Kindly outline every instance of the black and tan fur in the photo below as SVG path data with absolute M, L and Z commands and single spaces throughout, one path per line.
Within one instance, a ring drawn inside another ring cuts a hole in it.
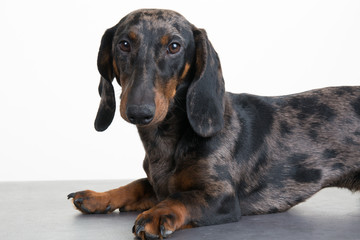
M 282 97 L 263 97 L 246 94 L 233 94 L 225 91 L 219 59 L 204 30 L 197 28 L 176 12 L 165 10 L 139 10 L 129 14 L 116 25 L 106 31 L 102 39 L 98 57 L 98 68 L 101 75 L 100 88 L 101 101 L 95 123 L 96 130 L 103 131 L 111 124 L 115 111 L 115 98 L 112 82 L 114 77 L 122 88 L 120 110 L 121 116 L 127 121 L 136 124 L 146 152 L 143 166 L 148 178 L 138 180 L 120 188 L 101 193 L 87 190 L 70 194 L 77 209 L 84 213 L 106 213 L 118 209 L 122 211 L 146 210 L 137 217 L 133 230 L 134 234 L 142 239 L 166 237 L 177 229 L 236 221 L 243 215 L 274 213 L 284 211 L 305 200 L 323 188 L 332 186 L 347 188 L 353 191 L 360 191 L 360 87 L 331 87 Z

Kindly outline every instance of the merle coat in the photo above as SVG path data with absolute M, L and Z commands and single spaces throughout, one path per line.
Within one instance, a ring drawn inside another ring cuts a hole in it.
M 111 124 L 115 111 L 115 96 L 112 84 L 114 77 L 122 87 L 120 113 L 125 120 L 136 125 L 145 149 L 144 169 L 148 178 L 138 180 L 120 188 L 101 193 L 88 190 L 69 194 L 78 210 L 84 213 L 106 213 L 118 209 L 122 211 L 145 210 L 136 219 L 133 230 L 134 234 L 142 239 L 166 237 L 177 229 L 236 221 L 243 215 L 282 212 L 303 201 L 325 187 L 343 187 L 355 191 L 360 190 L 360 87 L 336 87 L 320 89 L 292 95 L 276 97 L 264 97 L 247 94 L 235 94 L 225 91 L 219 58 L 203 29 L 198 29 L 178 13 L 166 10 L 139 10 L 129 14 L 113 27 L 107 30 L 102 39 L 98 57 L 98 68 L 101 75 L 99 90 L 101 101 L 94 126 L 99 132 L 104 130 Z

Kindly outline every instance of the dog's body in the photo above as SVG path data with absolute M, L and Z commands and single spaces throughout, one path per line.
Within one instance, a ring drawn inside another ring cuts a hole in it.
M 262 97 L 246 94 L 234 94 L 225 92 L 219 59 L 207 38 L 205 31 L 196 28 L 176 12 L 161 10 L 140 10 L 130 14 L 104 34 L 99 52 L 98 65 L 102 77 L 99 89 L 102 98 L 95 124 L 97 130 L 105 130 L 111 122 L 115 111 L 115 97 L 111 82 L 114 76 L 122 87 L 120 113 L 125 120 L 137 125 L 146 152 L 144 167 L 148 177 L 107 192 L 99 193 L 88 190 L 70 194 L 76 207 L 84 213 L 106 213 L 119 208 L 124 211 L 147 210 L 137 217 L 133 231 L 136 236 L 143 238 L 166 237 L 177 229 L 236 221 L 243 215 L 271 213 L 284 211 L 305 200 L 324 187 L 344 187 L 354 191 L 360 190 L 360 87 L 342 87 L 321 89 L 293 95 L 278 97 Z

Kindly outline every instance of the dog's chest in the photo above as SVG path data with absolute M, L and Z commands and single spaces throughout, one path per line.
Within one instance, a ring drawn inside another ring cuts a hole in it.
M 145 160 L 144 165 L 145 170 L 149 181 L 153 187 L 154 190 L 159 200 L 161 200 L 165 198 L 169 195 L 169 180 L 172 174 L 172 167 L 170 163 L 169 163 L 165 160 L 154 163 L 154 162 L 150 163 L 150 161 Z M 147 164 L 147 167 L 145 167 L 145 164 Z
M 147 175 L 148 179 L 156 193 L 157 197 L 160 199 L 166 198 L 169 194 L 169 184 L 170 178 L 173 174 L 176 164 L 174 158 L 174 154 L 176 151 L 176 147 L 178 139 L 171 136 L 160 136 L 147 138 L 146 134 L 140 135 L 142 139 L 146 153 L 143 165 L 145 171 Z M 151 136 L 155 136 L 152 133 Z

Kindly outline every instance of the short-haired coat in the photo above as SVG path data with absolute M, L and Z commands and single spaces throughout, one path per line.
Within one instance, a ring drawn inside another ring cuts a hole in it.
M 143 9 L 129 14 L 113 27 L 107 30 L 103 36 L 98 56 L 98 68 L 101 75 L 99 90 L 101 101 L 94 126 L 99 132 L 104 130 L 111 124 L 115 111 L 115 96 L 112 84 L 114 77 L 122 87 L 120 113 L 125 120 L 136 125 L 146 153 L 143 166 L 147 175 L 147 179 L 140 179 L 120 188 L 101 193 L 88 190 L 69 194 L 78 210 L 84 213 L 106 213 L 119 209 L 123 211 L 145 210 L 136 219 L 133 230 L 134 234 L 142 239 L 167 237 L 177 229 L 236 221 L 243 215 L 274 213 L 284 211 L 299 203 L 304 201 L 322 188 L 336 186 L 356 191 L 360 190 L 360 87 L 336 87 L 320 89 L 292 95 L 277 97 L 263 97 L 246 94 L 233 94 L 225 91 L 221 68 L 219 59 L 204 30 L 197 28 L 175 11 Z

